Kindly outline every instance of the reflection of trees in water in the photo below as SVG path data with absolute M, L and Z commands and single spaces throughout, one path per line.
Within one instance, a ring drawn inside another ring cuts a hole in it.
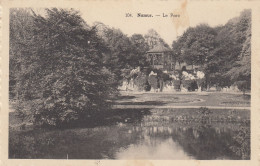
M 144 118 L 141 125 L 143 126 L 144 133 L 148 134 L 150 139 L 154 139 L 159 136 L 162 140 L 167 138 L 172 137 L 174 141 L 177 141 L 186 152 L 192 156 L 198 159 L 223 159 L 227 158 L 232 159 L 250 159 L 250 125 L 243 123 L 220 123 L 218 122 L 204 123 L 199 122 L 199 123 L 183 121 L 176 121 L 170 118 L 166 118 L 163 116 L 156 115 L 153 117 L 149 116 Z
M 183 131 L 180 130 L 172 135 L 173 139 L 177 141 L 183 148 L 185 151 L 193 156 L 198 159 L 211 159 L 224 158 L 237 159 L 239 158 L 234 155 L 233 155 L 229 149 L 229 145 L 234 143 L 233 142 L 232 137 L 232 132 L 223 132 L 219 134 L 215 132 L 214 128 L 206 126 L 205 127 L 195 128 L 188 128 L 187 130 Z
M 250 141 L 250 128 L 248 127 L 240 126 L 240 130 L 239 131 L 233 138 L 237 144 L 230 146 L 230 148 L 236 155 L 241 156 L 242 159 L 250 159 Z
M 133 130 L 131 125 L 125 125 L 121 126 L 117 125 L 115 126 L 91 128 L 56 131 L 40 131 L 13 133 L 11 133 L 16 135 L 10 137 L 9 145 L 11 145 L 10 149 L 9 158 L 56 158 L 61 159 L 67 157 L 67 153 L 70 159 L 91 159 L 114 158 L 114 154 L 116 150 L 122 147 L 125 148 L 131 144 L 136 144 L 138 139 L 140 141 L 141 131 Z

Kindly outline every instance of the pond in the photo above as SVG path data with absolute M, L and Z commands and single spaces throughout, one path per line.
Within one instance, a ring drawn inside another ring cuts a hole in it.
M 10 130 L 9 139 L 9 158 L 24 158 L 73 159 L 150 159 L 155 160 L 159 159 L 176 160 L 187 160 L 191 159 L 206 160 L 225 159 L 232 160 L 250 159 L 250 111 L 246 110 L 212 110 L 206 113 L 197 109 L 153 109 L 136 120 L 131 120 L 135 117 L 128 118 L 115 124 L 92 127 L 45 131 L 44 130 L 22 131 L 14 131 Z

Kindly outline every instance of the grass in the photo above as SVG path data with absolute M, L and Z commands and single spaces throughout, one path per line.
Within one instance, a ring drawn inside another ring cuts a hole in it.
M 151 112 L 149 108 L 144 109 L 129 109 L 123 107 L 126 106 L 139 106 L 143 106 L 143 108 L 146 106 L 197 106 L 201 107 L 214 106 L 220 106 L 224 107 L 228 106 L 237 107 L 246 107 L 250 106 L 250 95 L 235 94 L 221 93 L 203 93 L 203 95 L 198 93 L 175 94 L 165 93 L 152 93 L 134 94 L 126 95 L 124 92 L 115 102 L 116 105 L 120 105 L 122 109 L 114 109 L 110 111 L 104 112 L 99 112 L 95 115 L 94 115 L 83 121 L 73 122 L 67 125 L 66 127 L 77 126 L 92 127 L 100 125 L 108 125 L 117 123 L 125 120 L 130 121 L 134 119 L 138 120 L 142 119 L 143 115 Z M 10 112 L 10 118 L 9 125 L 11 129 L 16 130 L 14 129 L 20 130 L 21 127 L 24 127 L 25 124 L 17 117 L 15 112 Z M 196 116 L 192 114 L 198 114 L 198 113 L 192 109 L 183 109 L 182 114 L 188 110 L 193 110 L 186 113 L 188 115 Z M 214 117 L 218 115 L 222 117 L 221 113 L 226 111 L 212 110 Z M 179 112 L 175 112 L 179 109 L 173 109 L 176 111 L 171 110 L 170 115 L 179 114 Z M 30 126 L 27 123 L 26 127 Z M 165 116 L 170 116 L 169 114 Z
M 242 107 L 249 107 L 250 105 L 250 95 L 236 94 L 223 93 L 219 92 L 213 93 L 187 93 L 183 94 L 179 93 L 176 94 L 172 93 L 173 94 L 167 93 L 148 93 L 136 94 L 132 93 L 127 95 L 124 91 L 121 96 L 120 95 L 115 104 L 120 105 L 151 105 L 149 104 L 154 105 L 177 106 L 205 106 L 203 107 L 210 106 L 221 106 Z

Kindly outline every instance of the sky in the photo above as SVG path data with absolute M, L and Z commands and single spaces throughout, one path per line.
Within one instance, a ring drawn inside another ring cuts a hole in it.
M 193 27 L 200 24 L 205 23 L 211 26 L 224 25 L 230 19 L 239 16 L 240 12 L 247 8 L 248 10 L 250 4 L 244 3 L 243 4 L 239 1 L 230 3 L 225 3 L 225 1 L 199 1 L 189 0 L 191 1 L 183 0 L 169 1 L 165 0 L 157 1 L 153 0 L 149 1 L 145 0 L 133 1 L 123 0 L 125 1 L 94 1 L 80 5 L 78 8 L 87 24 L 91 25 L 95 22 L 101 22 L 111 27 L 122 29 L 122 32 L 130 36 L 136 33 L 143 34 L 143 35 L 147 33 L 149 29 L 155 29 L 159 34 L 169 45 L 189 27 Z M 163 13 L 168 14 L 172 13 L 181 15 L 179 18 L 173 17 L 162 17 Z M 147 14 L 151 14 L 154 16 L 149 18 L 145 17 L 146 18 L 137 17 L 137 13 Z M 126 13 L 131 13 L 133 17 L 126 17 Z M 161 15 L 159 17 L 154 15 Z

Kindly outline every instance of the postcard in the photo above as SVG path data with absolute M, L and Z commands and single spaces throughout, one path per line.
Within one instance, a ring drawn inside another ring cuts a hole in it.
M 218 0 L 214 1 L 170 0 L 136 1 L 132 0 L 118 1 L 79 0 L 41 1 L 3 0 L 1 4 L 1 112 L 1 165 L 119 165 L 127 166 L 180 165 L 259 165 L 259 81 L 260 62 L 259 53 L 260 3 L 256 1 L 232 1 Z

